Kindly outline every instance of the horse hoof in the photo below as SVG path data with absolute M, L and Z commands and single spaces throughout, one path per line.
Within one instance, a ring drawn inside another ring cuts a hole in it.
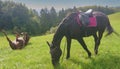
M 69 59 L 71 57 L 67 56 L 66 59 Z
M 88 57 L 91 58 L 91 53 L 90 54 L 89 52 Z
M 95 55 L 99 54 L 98 53 L 98 51 L 95 51 Z
M 94 54 L 97 55 L 97 53 Z

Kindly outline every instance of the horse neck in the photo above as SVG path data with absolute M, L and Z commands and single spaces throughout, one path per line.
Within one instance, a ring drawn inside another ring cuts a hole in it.
M 60 47 L 60 44 L 63 37 L 64 36 L 63 33 L 62 33 L 58 30 L 57 30 L 53 38 L 53 39 L 52 43 L 59 47 Z

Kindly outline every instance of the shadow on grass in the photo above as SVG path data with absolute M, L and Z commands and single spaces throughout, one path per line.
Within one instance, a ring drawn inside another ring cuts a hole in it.
M 90 60 L 88 61 L 83 60 L 81 61 L 74 59 L 70 59 L 66 61 L 69 61 L 73 62 L 73 64 L 77 65 L 75 66 L 80 66 L 81 67 L 77 69 L 120 69 L 120 57 L 117 53 L 117 55 L 111 54 L 110 53 L 108 54 L 102 55 L 94 57 L 95 58 L 89 58 L 85 60 Z M 59 65 L 58 68 L 55 69 L 65 69 L 67 68 L 61 65 Z M 70 66 L 68 65 L 67 65 L 68 67 Z M 74 67 L 73 66 L 73 68 L 74 68 Z M 75 68 L 76 68 L 77 67 L 75 67 Z

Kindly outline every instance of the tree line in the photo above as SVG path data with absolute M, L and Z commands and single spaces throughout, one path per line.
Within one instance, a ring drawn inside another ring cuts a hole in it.
M 120 7 L 112 7 L 104 6 L 106 7 L 100 6 L 93 6 L 77 7 L 76 9 L 75 5 L 73 8 L 63 9 L 60 10 L 56 12 L 56 9 L 53 7 L 52 6 L 50 10 L 49 10 L 46 8 L 41 9 L 39 12 L 34 9 L 28 9 L 25 4 L 20 3 L 16 3 L 12 1 L 2 1 L 0 0 L 0 29 L 4 29 L 8 31 L 16 31 L 20 32 L 25 31 L 32 35 L 39 35 L 47 33 L 45 32 L 51 29 L 49 28 L 55 27 L 59 24 L 62 19 L 69 13 L 79 11 L 77 10 L 85 11 L 89 9 L 90 8 L 97 11 L 101 11 L 107 14 L 111 14 L 119 11 Z

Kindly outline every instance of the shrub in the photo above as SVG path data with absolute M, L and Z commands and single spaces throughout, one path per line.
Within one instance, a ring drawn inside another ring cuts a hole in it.
M 47 31 L 46 34 L 51 34 L 56 32 L 57 28 L 57 26 L 55 27 L 51 27 L 50 30 Z

